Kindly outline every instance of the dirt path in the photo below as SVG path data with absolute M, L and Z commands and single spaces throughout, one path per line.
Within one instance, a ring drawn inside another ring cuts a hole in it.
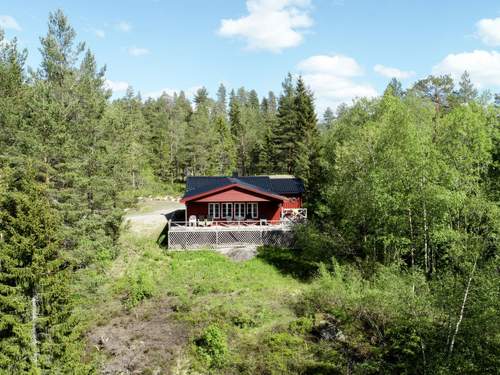
M 179 357 L 188 340 L 188 332 L 184 326 L 172 319 L 171 301 L 167 298 L 161 300 L 152 300 L 145 303 L 132 310 L 130 314 L 118 316 L 112 319 L 105 325 L 96 328 L 89 336 L 89 342 L 94 348 L 106 354 L 108 360 L 104 362 L 100 373 L 108 375 L 115 374 L 170 374 L 175 362 Z
M 176 202 L 161 200 L 149 200 L 140 202 L 137 208 L 128 211 L 124 217 L 124 222 L 130 232 L 141 236 L 152 237 L 158 237 L 168 221 L 167 220 L 165 215 L 174 211 L 186 208 L 183 204 Z

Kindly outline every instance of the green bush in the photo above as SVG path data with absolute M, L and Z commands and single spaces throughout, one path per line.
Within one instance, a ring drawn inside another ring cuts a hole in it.
M 227 335 L 218 325 L 212 324 L 205 329 L 200 337 L 195 340 L 196 351 L 209 368 L 220 368 L 226 363 L 228 354 Z
M 152 273 L 145 269 L 140 268 L 128 274 L 125 280 L 126 295 L 124 299 L 124 303 L 127 308 L 132 308 L 136 306 L 143 300 L 150 297 L 154 294 L 156 285 L 153 277 Z
M 308 317 L 301 317 L 289 323 L 289 331 L 295 334 L 306 335 L 310 333 L 312 329 L 314 324 L 313 319 L 312 319 Z

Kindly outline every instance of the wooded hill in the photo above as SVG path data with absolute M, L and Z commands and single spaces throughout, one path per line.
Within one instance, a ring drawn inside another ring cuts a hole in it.
M 222 84 L 213 100 L 205 88 L 198 90 L 191 104 L 184 93 L 145 100 L 129 89 L 123 98 L 113 100 L 105 85 L 105 70 L 97 66 L 94 56 L 78 38 L 61 10 L 50 14 L 47 34 L 40 39 L 41 65 L 37 68 L 25 67 L 26 52 L 0 34 L 0 369 L 2 373 L 86 373 L 96 371 L 94 357 L 85 350 L 85 333 L 90 321 L 83 314 L 80 295 L 93 289 L 91 277 L 106 269 L 128 246 L 120 239 L 122 210 L 142 195 L 175 193 L 187 174 L 207 175 L 228 174 L 237 169 L 240 174 L 290 173 L 305 180 L 311 223 L 297 231 L 297 250 L 261 249 L 261 260 L 305 283 L 297 298 L 301 307 L 294 310 L 298 323 L 280 331 L 283 345 L 265 341 L 272 356 L 257 363 L 231 361 L 222 323 L 207 332 L 223 342 L 225 360 L 214 359 L 219 350 L 192 351 L 195 364 L 213 373 L 414 373 L 496 373 L 500 367 L 499 245 L 500 225 L 500 97 L 485 93 L 479 95 L 465 72 L 458 85 L 449 76 L 429 76 L 404 91 L 397 80 L 391 81 L 381 98 L 359 100 L 326 112 L 318 125 L 313 96 L 300 77 L 286 76 L 281 93 L 259 98 L 255 91 L 242 88 L 228 92 Z M 320 314 L 334 320 L 348 336 L 348 340 L 317 340 L 314 317 Z M 138 303 L 149 295 L 141 293 Z

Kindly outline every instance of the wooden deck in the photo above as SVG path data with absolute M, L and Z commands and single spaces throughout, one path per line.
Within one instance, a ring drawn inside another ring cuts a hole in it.
M 259 221 L 209 221 L 205 220 L 194 222 L 169 222 L 168 237 L 168 249 L 195 249 L 206 248 L 206 249 L 230 246 L 245 245 L 268 245 L 288 247 L 292 245 L 293 239 L 293 227 L 298 223 L 293 221 L 285 219 L 277 221 L 267 221 L 263 220 Z

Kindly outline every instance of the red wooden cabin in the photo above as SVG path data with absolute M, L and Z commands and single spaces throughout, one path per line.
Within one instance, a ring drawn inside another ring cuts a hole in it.
M 186 222 L 207 220 L 219 222 L 250 222 L 269 223 L 278 222 L 287 217 L 295 215 L 300 211 L 301 216 L 306 211 L 302 209 L 302 199 L 304 191 L 304 186 L 301 179 L 290 176 L 235 176 L 231 177 L 221 176 L 214 177 L 198 176 L 189 176 L 186 182 L 186 192 L 180 202 L 186 204 Z

